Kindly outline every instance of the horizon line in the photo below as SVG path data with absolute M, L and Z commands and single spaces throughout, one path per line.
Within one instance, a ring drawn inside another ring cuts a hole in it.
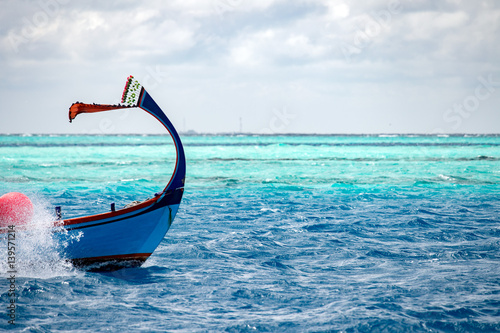
M 385 136 L 389 137 L 402 136 L 471 136 L 500 136 L 500 133 L 420 133 L 416 132 L 410 133 L 390 133 L 386 132 L 374 133 L 264 133 L 242 132 L 198 132 L 190 130 L 185 132 L 179 131 L 179 135 L 184 136 Z M 169 136 L 169 133 L 0 133 L 0 136 Z

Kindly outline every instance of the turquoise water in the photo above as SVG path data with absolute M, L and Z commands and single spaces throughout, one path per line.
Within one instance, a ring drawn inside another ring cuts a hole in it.
M 185 194 L 178 214 L 171 229 L 156 251 L 143 267 L 102 274 L 78 271 L 66 263 L 47 234 L 35 233 L 19 255 L 21 261 L 16 284 L 18 291 L 16 328 L 29 332 L 86 331 L 226 331 L 231 332 L 294 331 L 307 332 L 342 331 L 500 332 L 500 136 L 188 136 L 182 137 L 188 162 Z M 171 138 L 163 136 L 0 136 L 0 195 L 15 190 L 28 194 L 35 203 L 37 219 L 43 224 L 54 219 L 53 206 L 62 206 L 64 218 L 108 211 L 111 201 L 119 207 L 131 201 L 146 199 L 163 188 L 170 178 L 175 159 Z M 4 315 L 0 319 L 0 328 L 13 328 L 7 323 L 8 285 L 5 278 L 0 284 Z

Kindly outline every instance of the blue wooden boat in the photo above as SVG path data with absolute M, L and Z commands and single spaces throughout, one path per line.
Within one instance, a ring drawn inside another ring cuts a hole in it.
M 89 270 L 112 270 L 127 267 L 133 267 L 140 266 L 155 250 L 169 229 L 178 210 L 183 193 L 186 168 L 185 154 L 179 135 L 168 118 L 144 88 L 131 75 L 127 81 L 122 97 L 122 103 L 117 105 L 88 104 L 76 102 L 70 107 L 69 116 L 71 122 L 79 113 L 88 113 L 135 107 L 139 108 L 150 114 L 163 124 L 172 137 L 176 150 L 176 162 L 172 177 L 164 189 L 152 198 L 129 207 L 116 210 L 113 204 L 110 211 L 95 215 L 66 219 L 58 221 L 59 229 L 54 235 L 67 244 L 64 249 L 64 256 L 76 266 L 85 268 Z

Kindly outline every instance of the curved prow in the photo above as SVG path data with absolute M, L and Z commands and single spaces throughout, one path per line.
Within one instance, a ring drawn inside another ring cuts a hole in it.
M 168 131 L 172 138 L 173 139 L 176 151 L 176 160 L 174 172 L 169 182 L 163 191 L 173 190 L 184 187 L 184 183 L 186 170 L 186 161 L 183 146 L 179 136 L 176 130 L 168 118 L 144 88 L 142 88 L 139 97 L 138 104 L 137 106 L 149 113 L 159 120 Z
M 144 88 L 133 76 L 129 76 L 124 89 L 121 102 L 123 104 L 111 105 L 75 103 L 70 107 L 69 114 L 70 123 L 79 113 L 90 113 L 106 111 L 125 108 L 138 107 L 149 113 L 162 123 L 168 131 L 174 142 L 176 153 L 176 161 L 174 171 L 168 183 L 161 194 L 165 194 L 160 201 L 165 199 L 167 192 L 178 190 L 182 194 L 186 170 L 186 163 L 184 151 L 179 135 L 173 125 L 165 114 Z M 177 196 L 179 201 L 180 197 Z

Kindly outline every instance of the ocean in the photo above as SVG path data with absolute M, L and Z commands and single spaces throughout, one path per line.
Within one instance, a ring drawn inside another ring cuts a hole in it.
M 28 136 L 0 135 L 0 195 L 15 191 L 27 194 L 35 205 L 36 232 L 28 233 L 17 247 L 16 299 L 15 324 L 9 324 L 10 281 L 7 272 L 7 247 L 5 237 L 0 242 L 0 329 L 27 332 L 434 332 L 500 332 L 500 136 L 347 135 L 325 136 L 287 136 L 230 135 L 182 136 L 188 161 L 184 198 L 173 225 L 155 252 L 142 267 L 102 273 L 77 270 L 64 260 L 64 254 L 44 227 L 55 219 L 54 206 L 62 206 L 63 219 L 108 211 L 112 201 L 119 208 L 134 200 L 143 200 L 162 190 L 170 178 L 176 154 L 169 136 L 96 136 L 38 135 Z

